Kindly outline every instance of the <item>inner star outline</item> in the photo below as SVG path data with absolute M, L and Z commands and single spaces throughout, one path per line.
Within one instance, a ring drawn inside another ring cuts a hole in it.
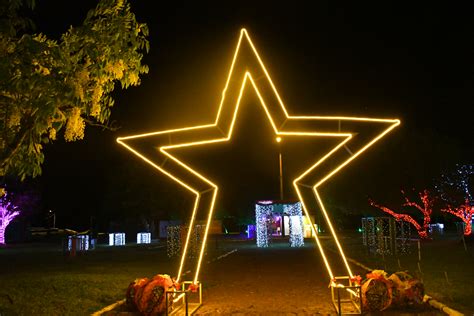
M 333 148 L 293 180 L 293 185 L 306 215 L 310 221 L 313 235 L 331 280 L 336 278 L 318 237 L 318 233 L 310 219 L 308 206 L 311 197 L 315 199 L 327 223 L 349 277 L 354 277 L 327 211 L 318 191 L 319 187 L 334 175 L 400 124 L 399 119 L 389 119 L 336 116 L 297 116 L 289 115 L 259 55 L 246 30 L 242 28 L 215 121 L 210 124 L 167 130 L 117 138 L 117 142 L 154 167 L 196 195 L 189 226 L 194 227 L 196 217 L 198 213 L 207 212 L 206 226 L 192 282 L 197 283 L 205 249 L 211 220 L 219 187 L 209 179 L 170 153 L 171 149 L 230 141 L 240 105 L 247 82 L 253 87 L 277 137 L 329 137 L 341 140 Z M 192 229 L 188 229 L 186 240 L 180 261 L 177 277 L 178 283 L 183 275 L 183 269 L 187 256 Z M 312 193 L 309 197 L 303 193 Z

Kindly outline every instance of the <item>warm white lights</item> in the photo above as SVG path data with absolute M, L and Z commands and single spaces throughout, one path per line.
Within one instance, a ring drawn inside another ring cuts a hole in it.
M 381 119 L 339 116 L 293 116 L 288 113 L 261 59 L 246 30 L 242 29 L 214 123 L 203 125 L 162 131 L 118 138 L 117 141 L 143 160 L 181 185 L 194 194 L 196 198 L 188 225 L 194 228 L 196 216 L 207 217 L 207 222 L 199 257 L 194 273 L 194 282 L 198 281 L 199 273 L 218 190 L 218 185 L 173 155 L 173 149 L 183 147 L 198 146 L 229 141 L 232 137 L 241 99 L 248 84 L 255 91 L 277 138 L 284 136 L 286 141 L 291 141 L 291 137 L 330 137 L 338 141 L 337 145 L 321 158 L 309 165 L 305 171 L 294 179 L 293 184 L 307 218 L 311 218 L 305 202 L 309 195 L 302 192 L 310 193 L 316 200 L 334 239 L 349 276 L 353 276 L 327 212 L 318 191 L 318 187 L 401 123 L 396 119 Z M 192 231 L 190 228 L 187 235 L 178 272 L 178 283 L 182 275 L 184 262 L 188 254 L 187 249 Z M 324 253 L 313 225 L 310 225 L 331 279 L 335 278 Z M 148 148 L 143 147 L 143 140 L 154 144 Z

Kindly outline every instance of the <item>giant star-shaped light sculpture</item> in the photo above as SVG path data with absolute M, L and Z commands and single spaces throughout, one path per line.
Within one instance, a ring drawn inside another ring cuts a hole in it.
M 334 116 L 295 116 L 289 115 L 261 59 L 246 30 L 242 28 L 215 121 L 211 124 L 155 132 L 118 138 L 117 141 L 152 166 L 195 194 L 196 198 L 189 223 L 189 227 L 194 227 L 197 214 L 207 214 L 207 223 L 194 274 L 194 282 L 197 283 L 205 248 L 210 224 L 218 191 L 218 185 L 173 155 L 171 149 L 230 141 L 245 87 L 249 82 L 254 89 L 277 137 L 281 138 L 298 137 L 328 137 L 340 140 L 333 148 L 321 158 L 313 163 L 302 173 L 293 180 L 293 185 L 302 204 L 305 213 L 309 219 L 307 191 L 311 191 L 311 198 L 315 198 L 329 227 L 343 261 L 349 277 L 353 275 L 317 188 L 401 123 L 398 119 L 386 119 Z M 331 280 L 335 279 L 334 275 L 312 222 L 311 228 Z M 182 276 L 184 264 L 188 254 L 188 247 L 192 229 L 188 229 L 186 240 L 182 255 L 178 272 L 178 282 Z

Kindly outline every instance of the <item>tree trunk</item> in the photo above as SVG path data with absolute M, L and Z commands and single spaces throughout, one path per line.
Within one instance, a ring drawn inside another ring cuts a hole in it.
M 0 245 L 4 245 L 6 243 L 5 240 L 5 228 L 7 228 L 2 225 L 0 225 Z

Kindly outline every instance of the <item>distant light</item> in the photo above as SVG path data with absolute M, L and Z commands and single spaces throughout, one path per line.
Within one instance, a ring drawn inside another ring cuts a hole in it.
M 76 251 L 85 251 L 89 250 L 89 245 L 90 241 L 89 239 L 89 235 L 77 235 L 73 236 L 68 236 L 68 250 L 71 251 L 74 246 Z M 72 244 L 75 243 L 75 245 Z
M 304 245 L 302 210 L 302 206 L 300 202 L 290 204 L 283 204 L 283 213 L 289 215 L 284 217 L 288 219 L 289 229 L 289 235 L 290 247 L 300 247 Z M 258 202 L 255 207 L 256 221 L 256 237 L 257 247 L 269 247 L 271 230 L 268 220 L 274 216 L 274 204 L 265 204 Z M 281 221 L 281 215 L 276 215 L 275 218 L 279 218 Z
M 137 244 L 150 244 L 151 242 L 151 233 L 147 232 L 140 232 L 142 233 L 137 233 Z
M 109 246 L 118 246 L 125 245 L 125 233 L 110 233 L 109 236 Z
M 280 143 L 282 139 L 280 138 L 282 137 L 277 137 L 276 140 L 279 144 Z

